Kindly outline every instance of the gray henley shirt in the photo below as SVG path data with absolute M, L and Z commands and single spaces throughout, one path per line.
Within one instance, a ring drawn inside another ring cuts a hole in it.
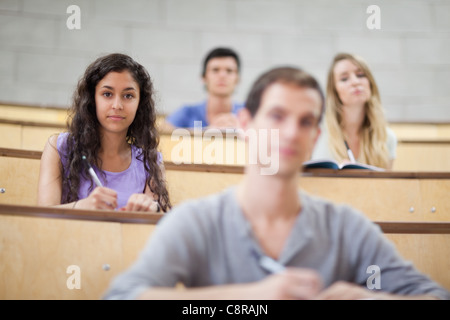
M 251 228 L 237 201 L 235 186 L 212 196 L 191 200 L 179 205 L 161 219 L 137 261 L 127 270 L 115 278 L 105 294 L 103 299 L 133 299 L 149 287 L 174 287 L 179 281 L 187 287 L 193 287 L 254 282 L 262 279 L 269 274 L 259 263 L 256 255 L 263 255 L 262 249 L 253 236 Z M 314 197 L 299 190 L 303 207 L 278 261 L 282 265 L 291 267 L 312 268 L 321 274 L 325 288 L 338 280 L 345 280 L 365 287 L 373 274 L 373 266 L 380 271 L 379 277 L 380 290 L 393 293 L 409 295 L 418 294 L 431 294 L 443 299 L 450 299 L 450 293 L 415 268 L 412 263 L 403 259 L 396 250 L 395 246 L 384 236 L 379 227 L 360 212 L 346 205 L 335 204 L 324 199 Z

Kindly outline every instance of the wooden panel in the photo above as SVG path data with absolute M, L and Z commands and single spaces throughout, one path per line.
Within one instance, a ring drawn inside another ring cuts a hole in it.
M 385 234 L 395 245 L 397 249 L 404 258 L 413 262 L 417 269 L 428 275 L 434 280 L 449 290 L 450 290 L 450 246 L 448 245 L 450 242 L 450 234 Z
M 47 141 L 51 135 L 59 133 L 65 130 L 61 128 L 41 127 L 37 127 L 25 126 L 23 128 L 22 148 L 28 150 L 38 150 L 42 151 Z
M 450 221 L 450 201 L 447 195 L 450 181 L 446 179 L 418 179 L 410 178 L 406 179 L 392 178 L 355 178 L 334 176 L 330 177 L 304 176 L 299 179 L 299 187 L 310 194 L 329 199 L 338 203 L 344 203 L 352 206 L 366 214 L 371 220 L 396 221 Z M 178 170 L 166 170 L 169 191 L 173 204 L 177 204 L 183 201 L 216 193 L 232 185 L 238 184 L 242 178 L 242 173 L 201 172 Z M 437 209 L 436 214 L 431 214 L 429 209 L 433 206 Z
M 244 165 L 246 161 L 247 157 L 244 141 L 231 137 L 212 141 L 208 138 L 187 135 L 173 138 L 167 134 L 162 134 L 159 148 L 163 155 L 164 160 L 179 163 L 201 164 L 199 163 L 233 165 Z M 446 140 L 426 141 L 399 141 L 397 148 L 397 157 L 394 163 L 393 171 L 406 171 L 423 172 L 427 171 L 440 172 L 450 172 L 450 138 Z
M 438 138 L 449 139 L 450 139 L 450 124 L 445 124 L 447 125 L 442 125 L 438 126 L 437 132 Z
M 0 203 L 5 204 L 12 204 L 35 205 L 37 204 L 37 196 L 40 161 L 39 159 L 33 159 L 9 157 L 0 156 L 0 188 L 4 188 L 5 192 L 0 194 Z
M 61 125 L 65 125 L 67 117 L 67 113 L 68 109 L 63 107 L 50 107 L 34 105 L 21 105 L 0 103 L 0 114 L 2 119 L 15 120 L 29 121 L 38 122 L 48 122 Z M 166 115 L 162 114 L 157 114 L 157 121 L 156 119 L 157 126 L 161 126 L 165 119 Z
M 166 174 L 169 194 L 173 204 L 178 204 L 186 200 L 209 195 L 220 191 L 230 186 L 238 183 L 242 178 L 242 174 L 234 173 L 225 173 L 203 172 L 171 170 L 166 170 Z
M 450 143 L 430 143 L 432 142 L 422 143 L 418 142 L 412 143 L 404 143 L 398 142 L 397 157 L 394 163 L 393 170 L 398 171 L 429 171 L 450 172 Z
M 6 262 L 0 264 L 0 299 L 99 299 L 109 284 L 113 277 L 123 270 L 120 230 L 120 224 L 116 223 L 15 216 L 0 215 L 1 261 Z M 67 269 L 71 266 L 79 267 L 80 283 L 81 287 L 77 289 L 70 285 L 75 283 L 71 277 L 75 276 L 74 271 Z M 110 266 L 109 271 L 102 268 L 106 265 Z
M 5 148 L 21 148 L 21 144 L 22 130 L 20 125 L 8 124 L 6 124 L 0 123 L 0 147 Z
M 2 119 L 19 120 L 42 122 L 48 122 L 60 124 L 64 125 L 67 117 L 67 109 L 61 108 L 52 108 L 36 106 L 27 106 L 4 104 L 0 104 L 0 112 Z
M 302 177 L 300 180 L 300 186 L 308 193 L 329 199 L 338 203 L 342 203 L 350 205 L 360 210 L 371 219 L 375 220 L 396 221 L 424 221 L 424 216 L 421 210 L 421 198 L 419 184 L 418 180 L 412 179 L 371 179 L 330 177 Z M 412 207 L 413 212 L 409 211 Z
M 6 121 L 2 120 L 0 123 L 0 135 L 3 137 L 0 140 L 0 148 L 18 148 L 28 150 L 38 150 L 42 151 L 49 137 L 53 134 L 65 131 L 65 127 L 60 127 L 48 124 L 44 124 L 32 123 L 28 124 L 18 121 Z
M 94 210 L 77 210 L 49 207 L 6 205 L 0 205 L 0 261 L 5 262 L 0 264 L 0 300 L 9 299 L 100 299 L 114 277 L 121 272 L 134 261 L 162 215 L 156 214 Z M 80 288 L 73 287 L 76 274 L 67 268 L 74 266 L 79 267 Z
M 362 211 L 373 220 L 398 221 L 450 221 L 450 203 L 448 196 L 450 189 L 450 178 L 439 178 L 440 173 L 430 173 L 434 178 L 430 179 L 422 178 L 420 174 L 367 172 L 365 177 L 353 171 L 344 176 L 343 172 L 321 176 L 319 172 L 312 175 L 304 175 L 299 181 L 299 187 L 311 194 L 327 198 L 336 202 L 349 204 Z M 167 162 L 166 171 L 169 192 L 173 206 L 190 199 L 201 197 L 221 191 L 240 182 L 243 176 L 242 168 L 235 166 L 193 165 L 177 166 Z M 0 188 L 4 188 L 6 192 L 0 194 L 0 203 L 33 205 L 37 204 L 37 190 L 39 174 L 39 152 L 35 152 L 20 150 L 9 150 L 10 156 L 0 156 Z M 436 212 L 430 212 L 434 206 Z M 27 153 L 30 158 L 26 158 Z
M 133 263 L 154 231 L 157 222 L 161 216 L 135 213 L 125 213 L 33 207 L 0 206 L 0 260 L 7 263 L 0 264 L 0 299 L 99 299 L 108 287 L 113 278 Z M 402 256 L 414 263 L 417 268 L 445 287 L 450 288 L 449 265 L 450 261 L 449 256 L 450 247 L 446 245 L 450 239 L 450 223 L 431 224 L 422 226 L 425 233 L 420 233 L 421 225 L 395 222 L 382 222 L 382 230 L 395 230 L 406 233 L 399 234 L 391 233 L 386 234 L 394 243 Z M 71 266 L 80 267 L 80 288 L 69 289 L 68 284 L 74 275 L 66 270 Z
M 390 123 L 389 126 L 395 133 L 399 141 L 406 140 L 438 140 L 442 139 L 446 140 L 450 139 L 450 123 Z
M 422 200 L 422 208 L 424 220 L 445 221 L 450 221 L 450 180 L 443 180 L 427 179 L 419 181 L 420 187 L 420 192 Z
M 222 134 L 211 132 L 203 137 L 189 134 L 185 129 L 185 135 L 172 135 L 168 133 L 161 133 L 159 150 L 163 153 L 163 160 L 178 163 L 201 164 L 236 165 L 240 166 L 245 164 L 247 156 L 244 142 L 236 138 L 236 133 Z M 394 163 L 393 171 L 426 172 L 450 172 L 450 137 L 446 137 L 450 130 L 450 125 L 432 125 L 420 124 L 418 129 L 419 133 L 423 131 L 428 133 L 423 135 L 419 134 L 420 138 L 411 140 L 415 135 L 411 134 L 409 138 L 399 140 L 397 151 L 397 158 Z M 13 148 L 19 148 L 31 150 L 42 150 L 50 135 L 56 133 L 66 131 L 63 123 L 40 122 L 18 121 L 13 125 L 10 120 L 0 120 L 0 134 L 5 138 L 0 140 L 0 147 Z M 414 132 L 414 125 L 408 131 Z M 224 139 L 214 139 L 220 136 Z
M 408 139 L 434 139 L 438 138 L 438 129 L 436 124 L 391 124 L 390 127 L 394 132 L 399 140 Z
M 143 224 L 123 223 L 121 225 L 122 229 L 122 241 L 123 263 L 123 268 L 129 267 L 138 257 L 138 256 L 144 247 L 146 243 L 157 226 L 153 224 Z
M 219 132 L 213 132 L 204 136 L 198 135 L 183 134 L 176 135 L 162 134 L 160 138 L 160 144 L 159 148 L 163 155 L 163 160 L 173 162 L 177 164 L 203 164 L 232 165 L 244 165 L 246 161 L 246 154 L 245 143 L 237 138 L 236 133 L 230 133 L 228 137 Z

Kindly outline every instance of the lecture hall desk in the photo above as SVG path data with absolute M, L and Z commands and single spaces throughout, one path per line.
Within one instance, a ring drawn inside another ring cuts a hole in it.
M 435 124 L 419 123 L 394 123 L 390 125 L 398 137 L 397 157 L 394 163 L 394 171 L 417 171 L 450 172 L 450 123 Z M 0 147 L 42 151 L 50 135 L 65 131 L 65 121 L 64 110 L 59 109 L 18 106 L 5 106 L 0 104 L 1 117 L 0 122 Z M 187 160 L 193 163 L 199 159 L 198 154 L 194 148 L 200 140 L 203 154 L 207 154 L 211 147 L 218 144 L 214 139 L 215 134 L 206 134 L 203 140 L 197 136 L 185 130 L 191 139 L 182 139 L 183 134 L 172 136 L 171 132 L 161 132 L 159 148 L 165 160 L 174 162 Z M 222 142 L 223 146 L 217 149 L 221 153 L 223 149 L 224 157 L 217 157 L 211 161 L 215 164 L 226 164 L 242 165 L 246 162 L 241 156 L 244 152 L 242 143 L 232 135 L 227 136 L 224 130 Z M 189 154 L 181 155 L 173 150 L 178 144 L 178 151 L 180 146 L 188 146 L 182 150 L 190 150 Z M 158 118 L 159 123 L 163 120 L 161 114 Z M 200 163 L 205 163 L 207 159 L 201 159 Z
M 85 299 L 100 299 L 114 277 L 133 263 L 153 231 L 161 214 L 146 214 L 130 212 L 111 212 L 0 204 L 0 280 L 0 300 L 33 299 L 68 299 L 72 300 Z M 450 290 L 449 255 L 450 226 L 450 222 L 406 222 L 376 221 L 386 235 L 394 241 L 401 254 L 416 264 L 418 268 Z
M 0 149 L 0 189 L 6 182 L 6 192 L 0 195 L 0 260 L 9 262 L 0 266 L 0 299 L 98 299 L 113 276 L 130 264 L 135 258 L 154 228 L 157 220 L 154 216 L 126 214 L 119 216 L 115 213 L 35 207 L 40 153 L 32 151 Z M 334 172 L 320 171 L 300 173 L 299 187 L 312 194 L 330 198 L 337 202 L 351 204 L 377 223 L 407 259 L 412 260 L 419 268 L 450 289 L 450 237 L 449 218 L 450 208 L 448 193 L 450 189 L 450 173 L 378 172 Z M 175 205 L 183 201 L 217 192 L 240 181 L 244 169 L 238 166 L 176 165 L 166 161 L 166 171 L 170 195 Z M 67 268 L 74 265 L 80 267 L 82 274 L 80 289 L 67 289 L 68 276 Z

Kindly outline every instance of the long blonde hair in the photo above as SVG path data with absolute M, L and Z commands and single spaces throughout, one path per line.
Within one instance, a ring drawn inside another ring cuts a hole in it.
M 339 161 L 348 159 L 347 151 L 344 142 L 345 138 L 343 134 L 343 104 L 337 93 L 335 84 L 334 71 L 335 65 L 342 60 L 349 60 L 354 63 L 362 70 L 369 81 L 371 90 L 371 96 L 365 105 L 365 118 L 362 126 L 360 144 L 360 151 L 358 161 L 379 167 L 388 168 L 389 164 L 389 155 L 387 147 L 387 123 L 382 106 L 378 88 L 374 78 L 366 62 L 360 57 L 346 53 L 340 53 L 335 56 L 329 71 L 328 76 L 326 94 L 326 123 L 329 134 L 329 147 L 334 157 Z

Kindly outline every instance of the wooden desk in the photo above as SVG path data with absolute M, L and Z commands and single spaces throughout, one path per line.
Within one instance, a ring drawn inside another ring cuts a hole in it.
M 160 215 L 152 214 L 126 213 L 61 209 L 42 207 L 0 205 L 0 241 L 1 245 L 0 256 L 0 299 L 100 299 L 113 277 L 126 268 L 134 261 L 155 227 Z M 71 276 L 75 276 L 75 272 L 70 270 L 71 265 L 80 269 L 80 289 L 74 288 Z
M 200 135 L 188 134 L 186 129 L 186 134 L 172 135 L 166 132 L 161 134 L 160 146 L 159 148 L 162 153 L 165 160 L 179 164 L 202 164 L 235 165 L 241 166 L 245 165 L 247 157 L 246 147 L 244 142 L 231 133 L 223 133 L 222 139 L 211 138 L 215 135 L 207 135 L 203 137 Z M 404 137 L 398 140 L 397 149 L 397 157 L 394 163 L 393 171 L 406 172 L 414 171 L 421 172 L 450 172 L 450 136 L 447 138 L 409 139 Z
M 0 114 L 2 119 L 27 121 L 34 122 L 48 122 L 64 126 L 67 118 L 67 111 L 69 106 L 45 106 L 37 104 L 22 104 L 12 103 L 5 101 L 0 101 Z M 412 122 L 390 121 L 389 126 L 395 133 L 399 140 L 409 139 L 415 140 L 420 139 L 425 140 L 450 139 L 450 122 Z M 157 124 L 161 124 L 168 114 L 157 114 Z
M 407 172 L 411 171 L 424 172 L 428 171 L 435 172 L 450 172 L 450 123 L 397 123 L 390 123 L 391 128 L 396 134 L 398 139 L 397 158 L 394 164 L 394 171 Z M 67 109 L 63 108 L 8 104 L 0 102 L 0 134 L 3 138 L 0 142 L 0 147 L 7 148 L 17 148 L 42 151 L 47 140 L 53 134 L 65 131 L 65 127 L 67 116 Z M 236 165 L 241 166 L 245 164 L 245 144 L 234 137 L 229 137 L 219 142 L 214 141 L 214 137 L 210 134 L 202 138 L 189 133 L 191 139 L 183 138 L 179 135 L 172 136 L 172 132 L 160 132 L 161 140 L 159 148 L 165 160 L 170 162 L 179 163 L 230 165 Z M 164 115 L 159 114 L 157 118 L 157 127 L 164 121 Z M 184 150 L 184 155 L 179 151 Z M 222 135 L 226 138 L 226 132 Z
M 300 174 L 299 187 L 310 194 L 330 199 L 338 203 L 348 204 L 362 211 L 372 220 L 395 221 L 450 221 L 450 199 L 447 195 L 450 191 L 450 173 L 426 172 L 372 172 L 353 170 L 342 171 L 326 170 L 312 170 Z M 177 165 L 166 162 L 166 173 L 170 195 L 173 203 L 176 204 L 190 199 L 204 196 L 218 192 L 229 186 L 236 184 L 242 179 L 243 168 L 238 166 Z
M 0 205 L 0 258 L 3 262 L 0 266 L 0 300 L 19 299 L 100 299 L 114 277 L 131 265 L 135 260 L 154 230 L 161 216 L 153 214 L 126 213 L 62 209 L 43 207 Z M 446 245 L 450 239 L 450 222 L 420 223 L 383 221 L 377 222 L 405 258 L 414 262 L 418 268 L 446 287 L 450 289 L 450 275 L 448 271 L 450 267 L 450 246 Z M 81 287 L 74 287 L 76 275 Z
M 352 170 L 342 171 L 316 170 L 302 173 L 299 182 L 299 187 L 308 193 L 330 199 L 336 202 L 349 204 L 360 210 L 373 220 L 386 221 L 450 221 L 450 201 L 448 195 L 450 191 L 450 173 L 441 172 L 372 172 Z M 167 183 L 170 197 L 174 205 L 186 200 L 204 196 L 221 191 L 230 186 L 239 183 L 243 174 L 243 166 L 197 165 L 176 165 L 170 162 L 165 162 Z M 41 152 L 12 149 L 0 148 L 0 188 L 5 188 L 5 193 L 0 193 L 0 203 L 6 204 L 37 205 L 37 189 L 39 173 L 39 164 Z
M 450 191 L 450 173 L 442 172 L 371 172 L 355 170 L 338 171 L 317 169 L 305 172 L 300 180 L 300 187 L 311 194 L 317 195 L 339 203 L 348 204 L 360 210 L 372 220 L 399 221 L 450 221 L 450 199 L 448 195 Z
M 232 130 L 225 131 L 215 130 L 209 130 L 205 133 L 189 131 L 186 129 L 178 129 L 173 132 L 167 132 L 161 133 L 159 148 L 165 160 L 171 162 L 178 164 L 202 164 L 227 165 L 231 166 L 236 165 L 241 166 L 245 164 L 247 156 L 245 143 L 239 138 L 237 133 Z

